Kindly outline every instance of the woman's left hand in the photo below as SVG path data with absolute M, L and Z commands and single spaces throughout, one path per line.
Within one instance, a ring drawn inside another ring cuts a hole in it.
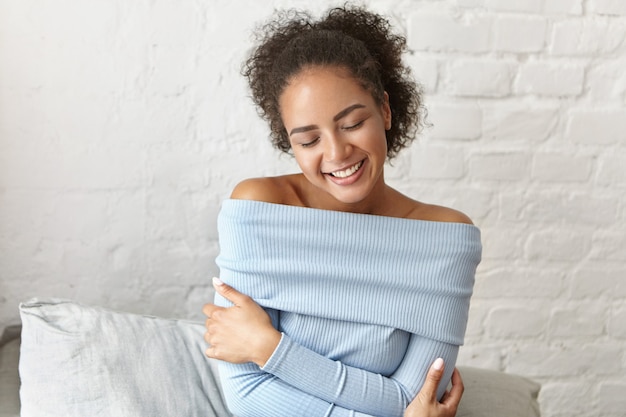
M 445 364 L 442 359 L 437 359 L 432 365 L 429 370 L 426 379 L 422 388 L 414 400 L 408 406 L 403 417 L 455 417 L 460 401 L 464 391 L 464 386 L 459 371 L 455 368 L 452 375 L 451 382 L 452 386 L 450 390 L 445 392 L 441 400 L 437 401 L 437 389 L 442 378 Z
M 208 357 L 217 359 L 232 363 L 238 363 L 253 362 L 262 367 L 273 353 L 281 338 L 281 334 L 273 327 L 269 315 L 250 297 L 237 291 L 217 278 L 213 278 L 214 289 L 222 296 L 233 303 L 233 307 L 220 307 L 213 304 L 206 304 L 203 308 L 203 313 L 208 317 L 205 323 L 206 329 L 205 340 L 210 346 L 205 352 Z

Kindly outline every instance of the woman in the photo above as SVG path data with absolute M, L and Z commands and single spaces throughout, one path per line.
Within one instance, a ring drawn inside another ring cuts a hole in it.
M 219 219 L 221 279 L 214 279 L 217 300 L 205 307 L 207 356 L 222 360 L 220 371 L 227 402 L 236 415 L 280 416 L 407 415 L 440 416 L 453 415 L 463 386 L 453 366 L 464 334 L 475 269 L 480 259 L 480 236 L 468 217 L 458 211 L 413 200 L 385 184 L 384 165 L 409 143 L 422 122 L 421 94 L 400 58 L 405 48 L 405 38 L 392 34 L 386 19 L 360 8 L 334 8 L 317 22 L 301 12 L 282 13 L 262 29 L 263 38 L 247 63 L 245 73 L 262 116 L 269 121 L 274 146 L 293 155 L 303 173 L 278 177 L 249 179 L 238 184 L 222 208 Z M 423 385 L 430 365 L 439 356 L 448 364 L 446 372 L 438 359 L 430 370 L 429 383 Z M 451 379 L 454 387 L 448 394 L 444 388 Z M 443 380 L 434 391 L 432 381 Z

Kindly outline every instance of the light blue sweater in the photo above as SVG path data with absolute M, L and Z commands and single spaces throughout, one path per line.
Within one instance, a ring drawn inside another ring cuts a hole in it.
M 321 210 L 244 200 L 225 200 L 218 219 L 220 253 L 216 261 L 223 281 L 255 299 L 269 313 L 275 327 L 283 333 L 279 346 L 262 369 L 251 363 L 239 365 L 220 363 L 220 374 L 227 402 L 233 413 L 239 416 L 400 416 L 421 387 L 430 364 L 439 356 L 446 361 L 446 374 L 439 390 L 439 397 L 443 394 L 455 364 L 459 346 L 463 341 L 475 271 L 481 256 L 480 232 L 475 226 L 458 223 L 433 222 Z M 217 295 L 215 304 L 229 306 L 230 302 Z

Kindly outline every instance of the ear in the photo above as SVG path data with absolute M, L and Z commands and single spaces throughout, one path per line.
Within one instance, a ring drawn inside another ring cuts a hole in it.
M 384 93 L 382 106 L 381 107 L 382 112 L 385 126 L 385 130 L 390 130 L 391 128 L 392 115 L 389 103 L 389 96 L 387 92 L 385 91 Z

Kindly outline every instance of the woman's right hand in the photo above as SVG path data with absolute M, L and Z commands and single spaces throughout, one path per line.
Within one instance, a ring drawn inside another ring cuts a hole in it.
M 451 378 L 452 386 L 449 392 L 447 390 L 439 402 L 436 396 L 438 386 L 443 374 L 444 368 L 444 364 L 442 359 L 437 359 L 430 368 L 424 384 L 422 388 L 414 400 L 410 403 L 405 412 L 404 417 L 455 417 L 464 389 L 463 383 L 459 371 L 455 368 Z

